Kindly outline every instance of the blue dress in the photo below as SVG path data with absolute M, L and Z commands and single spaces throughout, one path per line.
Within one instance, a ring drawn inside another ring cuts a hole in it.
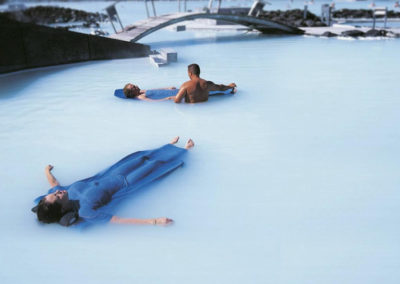
M 110 167 L 91 177 L 75 182 L 68 186 L 57 186 L 50 189 L 47 194 L 52 193 L 58 190 L 64 190 L 68 191 L 70 201 L 75 199 L 74 207 L 76 212 L 72 212 L 68 215 L 64 216 L 60 223 L 67 226 L 74 222 L 73 218 L 78 212 L 81 224 L 83 222 L 89 224 L 109 222 L 116 210 L 119 202 L 133 192 L 142 187 L 168 174 L 183 165 L 183 155 L 188 150 L 168 144 L 157 149 L 137 152 L 130 154 Z M 35 199 L 35 202 L 39 202 L 45 195 Z

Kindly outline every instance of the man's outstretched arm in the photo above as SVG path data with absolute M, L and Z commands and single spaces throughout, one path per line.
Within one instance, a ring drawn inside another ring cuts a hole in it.
M 207 87 L 208 91 L 225 91 L 230 89 L 234 89 L 236 86 L 236 84 L 234 83 L 230 83 L 229 85 L 217 84 L 216 84 L 211 81 L 207 81 Z

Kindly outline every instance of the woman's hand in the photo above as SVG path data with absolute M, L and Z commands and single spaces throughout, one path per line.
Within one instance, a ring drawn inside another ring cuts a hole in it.
M 56 178 L 55 178 L 51 172 L 51 171 L 53 168 L 53 166 L 49 164 L 45 168 L 45 174 L 49 183 L 52 186 L 50 187 L 58 186 L 59 184 L 59 183 Z
M 45 168 L 45 172 L 50 172 L 54 167 L 53 166 L 49 164 L 49 166 L 48 164 Z
M 173 220 L 165 217 L 159 217 L 161 218 L 157 218 L 153 219 L 153 224 L 156 225 L 167 225 L 173 223 Z
M 148 219 L 125 218 L 121 218 L 117 216 L 113 216 L 110 221 L 111 223 L 124 224 L 135 224 L 140 225 L 138 224 L 145 225 L 166 225 L 170 224 L 174 221 L 173 220 L 165 217 L 156 218 Z

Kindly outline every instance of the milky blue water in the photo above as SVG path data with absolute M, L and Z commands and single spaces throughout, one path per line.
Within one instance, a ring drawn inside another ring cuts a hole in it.
M 0 207 L 2 212 L 0 242 L 0 279 L 1 283 L 198 283 L 397 283 L 400 279 L 399 178 L 399 107 L 398 84 L 399 40 L 350 41 L 307 37 L 274 37 L 243 33 L 191 32 L 178 33 L 166 30 L 143 39 L 154 48 L 173 47 L 178 53 L 178 62 L 157 70 L 147 58 L 98 61 L 29 70 L 0 76 Z M 169 227 L 106 225 L 82 232 L 56 225 L 40 225 L 30 210 L 34 198 L 49 189 L 43 169 L 49 162 L 55 166 L 53 172 L 63 185 L 94 174 L 132 151 L 158 147 L 177 135 L 181 136 L 180 146 L 191 136 L 197 144 L 189 155 L 185 166 L 164 179 L 139 192 L 121 206 L 118 216 L 144 218 L 167 216 L 176 221 Z M 130 81 L 146 88 L 179 85 L 187 79 L 186 66 L 194 61 L 200 64 L 204 78 L 223 83 L 236 82 L 240 89 L 235 96 L 213 98 L 207 103 L 195 105 L 175 104 L 169 101 L 156 103 L 121 100 L 113 97 L 113 90 Z

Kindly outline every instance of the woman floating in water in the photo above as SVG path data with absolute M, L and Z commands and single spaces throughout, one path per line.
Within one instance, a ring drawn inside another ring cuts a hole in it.
M 111 222 L 111 223 L 130 224 L 145 224 L 162 225 L 172 223 L 171 219 L 165 217 L 146 219 L 121 218 L 114 215 L 117 203 L 138 189 L 170 173 L 179 167 L 183 165 L 182 157 L 188 150 L 194 146 L 194 142 L 190 138 L 187 142 L 185 148 L 181 148 L 174 146 L 178 141 L 180 137 L 175 137 L 170 143 L 154 150 L 140 151 L 129 155 L 110 167 L 94 176 L 74 183 L 65 187 L 61 186 L 51 172 L 54 166 L 48 165 L 45 170 L 48 181 L 52 187 L 49 191 L 47 195 L 39 197 L 35 200 L 39 204 L 31 210 L 37 214 L 39 221 L 46 223 L 52 223 L 57 222 L 62 225 L 68 226 L 76 222 L 91 224 Z
M 170 96 L 167 96 L 163 98 L 157 98 L 159 93 L 165 93 L 165 90 L 176 90 L 176 87 L 171 87 L 158 89 L 146 90 L 141 89 L 136 85 L 129 83 L 124 86 L 123 90 L 123 94 L 124 94 L 126 98 L 134 98 L 142 100 L 151 101 L 159 101 L 172 100 L 176 97 L 174 96 L 175 92 L 174 91 L 170 91 Z

